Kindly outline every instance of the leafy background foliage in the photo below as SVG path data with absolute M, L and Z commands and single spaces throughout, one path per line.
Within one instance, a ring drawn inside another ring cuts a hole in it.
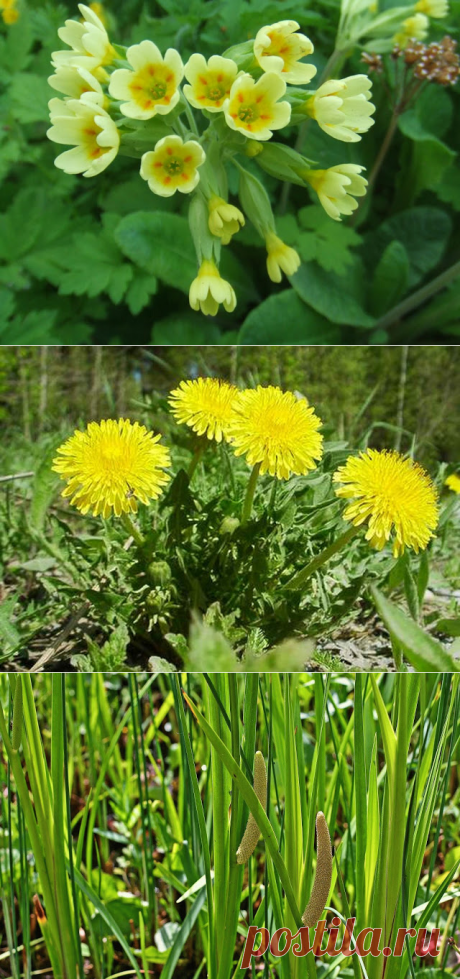
M 65 175 L 54 167 L 55 148 L 46 138 L 51 51 L 61 46 L 56 33 L 66 17 L 77 17 L 76 4 L 31 2 L 22 4 L 20 21 L 0 34 L 0 79 L 5 89 L 1 100 L 0 155 L 0 343 L 65 343 L 318 343 L 402 342 L 422 337 L 429 342 L 459 336 L 460 280 L 401 321 L 390 312 L 410 293 L 438 275 L 459 257 L 460 180 L 457 158 L 460 136 L 460 103 L 458 91 L 428 86 L 411 110 L 401 116 L 397 134 L 373 192 L 369 195 L 353 226 L 332 222 L 304 189 L 292 187 L 287 213 L 279 215 L 279 233 L 298 248 L 304 262 L 296 276 L 277 287 L 268 282 L 264 251 L 254 232 L 247 226 L 224 252 L 222 271 L 238 291 L 236 312 L 210 319 L 191 312 L 186 294 L 197 267 L 187 224 L 187 201 L 154 197 L 137 173 L 138 161 L 120 156 L 97 180 Z M 204 0 L 148 2 L 112 0 L 107 6 L 110 34 L 125 45 L 150 36 L 162 48 L 177 46 L 185 60 L 196 49 L 208 56 L 256 33 L 259 25 L 280 19 L 280 4 L 263 0 Z M 359 144 L 337 143 L 312 124 L 308 135 L 307 154 L 324 168 L 342 162 L 363 162 L 370 171 L 391 116 L 386 93 L 375 79 L 376 123 Z M 339 8 L 338 0 L 317 0 L 313 3 L 283 2 L 283 18 L 295 18 L 315 42 L 315 59 L 320 71 L 333 47 Z M 458 34 L 460 0 L 453 0 L 450 21 L 432 22 L 430 38 Z M 279 183 L 262 174 L 276 212 L 281 212 Z M 345 74 L 364 70 L 357 54 L 347 65 Z M 294 143 L 296 130 L 286 130 L 290 143 Z
M 312 661 L 327 669 L 344 667 L 337 655 L 320 651 L 322 639 L 367 629 L 375 646 L 375 608 L 394 640 L 417 669 L 452 669 L 437 636 L 460 652 L 459 588 L 460 584 L 458 498 L 445 490 L 441 502 L 447 509 L 428 563 L 423 557 L 394 561 L 389 548 L 378 554 L 359 538 L 300 595 L 281 589 L 293 573 L 343 532 L 342 505 L 333 492 L 330 476 L 354 448 L 401 446 L 429 468 L 441 491 L 446 474 L 459 468 L 460 349 L 449 347 L 250 347 L 81 348 L 14 348 L 0 351 L 0 409 L 5 436 L 0 453 L 0 630 L 3 664 L 32 665 L 46 650 L 51 660 L 83 671 L 116 670 L 126 666 L 171 670 L 186 662 L 188 669 L 224 670 L 241 669 L 297 669 Z M 309 475 L 277 484 L 267 476 L 259 481 L 253 518 L 244 529 L 236 526 L 251 470 L 224 447 L 211 443 L 190 484 L 187 471 L 196 443 L 190 429 L 176 425 L 167 407 L 167 394 L 181 379 L 212 373 L 246 386 L 271 382 L 307 395 L 324 421 L 325 453 L 321 466 Z M 136 418 L 163 435 L 173 454 L 172 480 L 158 506 L 140 509 L 139 521 L 147 540 L 148 564 L 126 542 L 126 533 L 118 522 L 83 517 L 59 497 L 62 486 L 50 467 L 57 446 L 77 427 L 84 428 L 89 420 L 121 416 Z M 428 584 L 432 590 L 431 605 L 423 604 Z M 2 481 L 2 477 L 22 474 L 22 478 Z M 391 667 L 391 651 L 387 634 L 386 649 Z

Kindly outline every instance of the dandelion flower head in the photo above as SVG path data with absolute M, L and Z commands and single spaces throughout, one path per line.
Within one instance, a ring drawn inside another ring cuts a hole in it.
M 171 477 L 163 470 L 171 465 L 169 450 L 159 443 L 161 436 L 147 430 L 144 425 L 121 418 L 117 421 L 112 419 L 89 423 L 85 432 L 78 431 L 59 447 L 52 468 L 67 484 L 62 494 L 84 515 L 90 511 L 95 516 L 109 517 L 113 511 L 117 517 L 124 513 L 137 512 L 137 501 L 148 505 L 151 499 L 159 497 L 165 484 Z
M 199 378 L 195 380 L 182 381 L 178 387 L 171 392 L 169 402 L 173 414 L 178 422 L 186 424 L 199 435 L 204 435 L 219 442 L 225 437 L 229 422 L 232 416 L 232 407 L 238 390 L 226 382 L 213 378 Z
M 280 388 L 272 386 L 244 390 L 238 394 L 233 407 L 233 417 L 229 427 L 229 439 L 237 456 L 245 455 L 248 464 L 252 466 L 259 464 L 261 474 L 267 473 L 280 479 L 288 479 L 292 474 L 303 475 L 316 467 L 322 455 L 322 436 L 319 431 L 321 421 L 305 398 L 297 398 L 293 392 L 283 392 Z
M 403 553 L 406 547 L 412 548 L 417 552 L 427 546 L 438 523 L 438 507 L 436 490 L 430 478 L 420 465 L 394 451 L 368 449 L 357 456 L 348 458 L 347 462 L 333 476 L 333 481 L 343 484 L 335 490 L 337 495 L 351 501 L 344 513 L 344 518 L 359 526 L 368 520 L 367 540 L 377 549 L 382 549 L 389 540 L 393 538 L 393 553 L 396 558 Z

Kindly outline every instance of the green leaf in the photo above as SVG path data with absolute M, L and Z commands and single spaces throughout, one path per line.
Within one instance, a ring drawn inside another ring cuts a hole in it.
M 106 906 L 100 899 L 95 891 L 87 882 L 76 866 L 73 869 L 76 883 L 85 896 L 99 913 L 108 926 L 111 934 L 115 936 L 120 944 L 125 955 L 131 964 L 138 979 L 143 979 L 138 965 L 126 940 L 122 931 L 117 923 L 108 910 Z
M 460 211 L 460 166 L 452 165 L 444 172 L 442 181 L 436 189 L 436 193 L 439 199 L 446 203 L 451 204 L 454 210 Z
M 18 596 L 14 595 L 4 599 L 0 605 L 0 637 L 2 641 L 3 650 L 1 655 L 6 658 L 9 653 L 15 650 L 21 644 L 21 635 L 12 621 L 12 613 L 18 601 Z
M 452 619 L 442 618 L 437 621 L 436 626 L 436 630 L 445 634 L 452 637 L 460 637 L 460 618 L 458 617 Z
M 59 339 L 53 329 L 57 316 L 57 310 L 42 309 L 30 312 L 25 316 L 17 316 L 13 319 L 0 325 L 0 343 L 5 344 L 33 345 L 42 344 L 53 344 L 58 343 Z
M 120 303 L 133 277 L 133 267 L 124 262 L 119 249 L 111 238 L 111 234 L 102 230 L 98 233 L 86 232 L 74 235 L 72 251 L 65 261 L 69 270 L 63 274 L 59 287 L 60 294 L 65 295 L 73 294 L 94 297 L 106 291 L 114 304 Z
M 249 313 L 242 326 L 237 341 L 242 344 L 279 344 L 291 343 L 310 344 L 323 343 L 330 344 L 339 343 L 341 339 L 341 331 L 305 304 L 293 289 L 288 289 L 269 297 Z
M 431 672 L 436 671 L 449 672 L 460 672 L 460 662 L 456 660 L 444 649 L 442 645 L 425 632 L 419 625 L 412 620 L 400 609 L 387 599 L 383 595 L 374 585 L 371 589 L 376 607 L 390 634 L 401 645 L 408 660 L 419 672 Z
M 34 187 L 30 188 L 24 187 L 17 193 L 12 204 L 4 214 L 0 216 L 0 258 L 10 262 L 23 255 L 30 250 L 39 237 L 43 222 L 45 207 L 45 196 L 41 188 Z
M 117 672 L 122 666 L 126 665 L 126 654 L 129 641 L 129 633 L 126 625 L 122 622 L 112 633 L 107 641 L 100 647 L 91 640 L 88 640 L 89 657 L 94 672 Z
M 382 223 L 378 229 L 365 236 L 363 256 L 370 268 L 375 267 L 388 245 L 395 240 L 399 241 L 405 248 L 409 258 L 410 266 L 409 289 L 415 285 L 430 271 L 437 265 L 443 256 L 452 227 L 452 222 L 448 215 L 439 208 L 425 206 L 411 208 L 395 215 Z
M 161 345 L 211 345 L 223 342 L 223 335 L 211 318 L 207 318 L 199 314 L 189 311 L 182 313 L 175 313 L 156 322 L 152 329 L 152 342 Z
M 151 296 L 157 292 L 158 284 L 156 277 L 141 270 L 136 268 L 131 282 L 128 287 L 125 297 L 125 300 L 132 314 L 136 315 L 149 304 Z
M 302 300 L 308 305 L 334 323 L 359 327 L 369 328 L 373 326 L 376 320 L 364 311 L 364 285 L 362 277 L 360 264 L 355 262 L 351 271 L 342 277 L 333 272 L 327 272 L 314 262 L 303 264 L 295 275 L 291 277 L 291 283 Z
M 409 261 L 405 246 L 395 239 L 386 248 L 375 270 L 370 290 L 369 305 L 372 313 L 377 317 L 381 316 L 398 303 L 407 291 L 409 276 Z
M 124 254 L 148 273 L 155 275 L 167 284 L 188 293 L 191 282 L 195 278 L 197 270 L 196 260 L 187 220 L 176 214 L 156 212 L 151 213 L 141 211 L 125 216 L 119 223 L 115 231 L 115 239 Z
M 15 119 L 24 124 L 39 122 L 47 122 L 49 118 L 48 104 L 50 97 L 50 90 L 46 78 L 42 75 L 18 72 L 14 76 L 10 90 L 11 102 L 11 110 Z

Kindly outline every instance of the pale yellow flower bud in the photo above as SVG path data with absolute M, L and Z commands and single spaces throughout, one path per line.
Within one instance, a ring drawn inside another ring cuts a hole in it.
M 201 265 L 197 277 L 192 282 L 189 293 L 189 299 L 192 309 L 197 310 L 201 309 L 204 315 L 215 316 L 221 303 L 228 312 L 232 312 L 236 306 L 236 295 L 231 285 L 221 277 L 218 268 L 212 260 L 204 260 Z
M 301 264 L 301 260 L 297 252 L 293 248 L 286 245 L 275 233 L 270 231 L 267 234 L 265 239 L 267 251 L 267 269 L 270 280 L 276 283 L 281 282 L 283 272 L 288 276 L 292 275 L 297 271 Z
M 214 236 L 221 238 L 223 244 L 228 244 L 231 240 L 232 236 L 236 234 L 245 223 L 245 219 L 243 213 L 235 206 L 229 203 L 217 195 L 213 195 L 208 202 L 209 216 L 209 229 Z
M 301 175 L 311 185 L 318 195 L 320 202 L 328 215 L 335 220 L 341 221 L 341 214 L 350 215 L 358 206 L 355 198 L 366 194 L 367 181 L 360 174 L 364 167 L 354 164 L 341 164 L 331 168 L 322 170 L 307 170 Z

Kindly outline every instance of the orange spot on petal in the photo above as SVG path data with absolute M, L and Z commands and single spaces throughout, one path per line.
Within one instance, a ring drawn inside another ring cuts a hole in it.
M 237 97 L 238 97 L 238 102 L 239 100 L 240 104 L 244 102 L 244 95 L 240 92 Z
M 173 151 L 171 147 L 167 147 L 166 151 L 168 155 L 172 155 L 173 153 Z
M 171 183 L 171 178 L 170 176 L 166 176 L 164 179 L 164 184 L 168 184 Z

